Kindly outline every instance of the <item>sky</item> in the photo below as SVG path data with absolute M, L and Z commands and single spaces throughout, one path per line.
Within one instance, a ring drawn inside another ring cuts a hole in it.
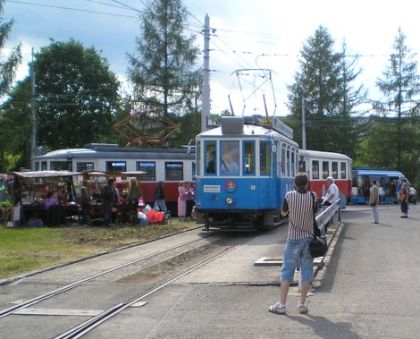
M 371 99 L 378 99 L 380 94 L 375 87 L 375 83 L 389 65 L 389 57 L 399 26 L 407 37 L 407 46 L 415 53 L 420 52 L 420 21 L 418 17 L 420 4 L 413 0 L 355 0 L 351 1 L 331 0 L 184 0 L 183 3 L 189 12 L 185 33 L 196 35 L 196 43 L 200 50 L 204 48 L 202 32 L 205 14 L 209 15 L 212 34 L 210 40 L 210 61 L 211 113 L 219 113 L 232 107 L 235 115 L 264 114 L 266 105 L 268 114 L 283 116 L 287 114 L 288 88 L 294 82 L 294 77 L 299 70 L 300 53 L 304 45 L 320 25 L 326 28 L 335 42 L 335 47 L 338 52 L 345 41 L 349 55 L 360 55 L 356 67 L 362 71 L 357 82 L 363 85 Z M 135 54 L 135 39 L 140 35 L 138 13 L 145 8 L 145 0 L 6 0 L 2 20 L 15 20 L 7 45 L 8 49 L 21 42 L 24 60 L 18 71 L 17 80 L 22 79 L 28 75 L 32 49 L 36 52 L 50 44 L 50 39 L 57 41 L 67 41 L 72 38 L 80 42 L 87 47 L 95 47 L 110 64 L 110 68 L 124 84 L 125 91 L 130 91 L 127 75 L 128 64 L 127 53 Z M 201 55 L 196 67 L 203 65 Z M 416 61 L 420 61 L 420 54 L 416 54 Z M 271 82 L 267 79 L 270 72 Z

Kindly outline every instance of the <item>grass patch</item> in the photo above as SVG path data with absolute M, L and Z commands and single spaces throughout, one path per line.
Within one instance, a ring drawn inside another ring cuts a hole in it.
M 7 228 L 0 225 L 0 279 L 47 267 L 65 263 L 130 244 L 149 241 L 176 232 L 197 227 L 194 221 L 181 222 L 174 219 L 170 223 L 159 225 L 149 225 L 144 227 L 119 225 L 111 227 L 79 226 L 69 226 L 34 228 Z

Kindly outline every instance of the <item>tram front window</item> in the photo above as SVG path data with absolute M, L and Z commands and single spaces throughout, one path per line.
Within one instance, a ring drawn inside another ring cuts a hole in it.
M 224 141 L 220 143 L 221 149 L 221 158 L 220 171 L 221 175 L 239 175 L 239 141 Z
M 207 142 L 205 146 L 205 162 L 204 160 L 205 166 L 205 174 L 208 175 L 215 175 L 216 173 L 216 158 L 217 160 L 216 151 L 216 144 L 213 142 Z

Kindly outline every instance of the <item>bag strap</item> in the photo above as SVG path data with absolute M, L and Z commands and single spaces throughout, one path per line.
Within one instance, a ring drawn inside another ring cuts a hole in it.
M 313 237 L 316 238 L 316 234 L 317 232 L 316 228 L 317 226 L 315 216 L 315 197 L 313 192 L 312 191 L 310 192 L 311 194 L 313 204 L 312 208 L 313 220 Z

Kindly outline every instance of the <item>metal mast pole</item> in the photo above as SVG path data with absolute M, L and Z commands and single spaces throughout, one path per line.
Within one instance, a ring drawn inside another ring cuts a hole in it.
M 208 119 L 210 116 L 210 90 L 209 75 L 210 71 L 209 60 L 209 52 L 210 30 L 209 17 L 207 13 L 205 19 L 205 23 L 203 31 L 204 37 L 204 49 L 203 53 L 204 57 L 203 65 L 203 69 L 204 75 L 203 73 L 202 94 L 202 105 L 201 126 L 201 132 L 207 130 L 208 124 Z
M 302 97 L 302 104 L 301 102 L 302 108 L 302 144 L 302 149 L 305 150 L 306 150 L 306 128 L 305 111 L 305 99 L 306 98 Z
M 36 109 L 35 104 L 36 106 L 35 97 L 35 81 L 34 60 L 34 50 L 32 47 L 32 52 L 31 73 L 31 110 L 32 134 L 31 153 L 30 166 L 29 166 L 32 170 L 32 163 L 34 158 L 36 154 L 37 141 L 36 134 Z

